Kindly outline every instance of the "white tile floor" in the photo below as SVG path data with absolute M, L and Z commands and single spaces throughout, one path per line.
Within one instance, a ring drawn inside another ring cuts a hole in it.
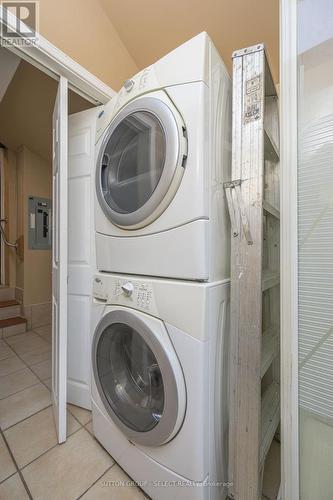
M 72 500 L 80 498 L 87 500 L 143 500 L 147 497 L 138 488 L 131 486 L 119 486 L 120 482 L 129 481 L 128 477 L 99 444 L 93 436 L 90 411 L 68 404 L 68 437 L 66 443 L 59 446 L 57 442 L 50 397 L 51 357 L 51 327 L 43 326 L 32 331 L 0 340 L 0 500 Z
M 0 500 L 72 500 L 80 498 L 87 500 L 143 500 L 147 498 L 138 488 L 131 486 L 118 486 L 130 479 L 126 475 L 94 438 L 90 411 L 68 404 L 68 438 L 65 444 L 59 446 L 57 442 L 50 397 L 51 378 L 51 327 L 43 326 L 35 330 L 0 340 Z M 274 442 L 266 464 L 263 499 L 276 500 L 279 483 L 279 461 L 280 447 L 278 443 Z

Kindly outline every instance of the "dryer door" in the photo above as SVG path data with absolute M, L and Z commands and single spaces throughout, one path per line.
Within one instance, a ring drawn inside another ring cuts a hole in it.
M 127 229 L 133 229 L 147 225 L 159 216 L 170 202 L 178 187 L 183 174 L 187 145 L 185 135 L 185 128 L 177 111 L 169 106 L 161 99 L 154 97 L 148 96 L 139 98 L 131 102 L 122 109 L 111 123 L 106 133 L 100 149 L 96 172 L 96 184 L 97 196 L 102 209 L 111 222 Z
M 97 327 L 93 341 L 92 360 L 94 377 L 99 394 L 107 412 L 113 420 L 131 441 L 148 446 L 158 446 L 172 439 L 179 429 L 184 418 L 186 405 L 186 393 L 183 375 L 179 362 L 165 328 L 161 321 L 137 312 L 116 309 L 106 314 Z

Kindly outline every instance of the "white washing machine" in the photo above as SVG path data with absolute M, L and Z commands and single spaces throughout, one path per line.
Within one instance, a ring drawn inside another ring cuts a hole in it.
M 96 187 L 95 216 L 97 267 L 101 271 L 154 276 L 192 280 L 213 281 L 229 277 L 230 233 L 222 182 L 230 179 L 231 84 L 225 66 L 208 35 L 201 33 L 127 81 L 119 93 L 101 112 L 97 121 L 96 154 Z
M 228 387 L 228 321 L 229 281 L 198 284 L 178 281 L 98 273 L 94 279 L 94 301 L 105 305 L 93 337 L 92 356 L 92 400 L 94 433 L 102 445 L 153 500 L 223 500 L 226 496 L 227 469 Z

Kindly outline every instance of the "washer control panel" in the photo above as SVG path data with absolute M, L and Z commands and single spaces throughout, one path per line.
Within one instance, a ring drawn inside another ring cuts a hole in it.
M 116 279 L 113 285 L 111 301 L 115 303 L 120 303 L 124 305 L 131 305 L 131 306 L 145 311 L 149 311 L 151 307 L 153 297 L 153 293 L 152 286 L 149 282 L 145 281 Z
M 93 294 L 95 299 L 102 301 L 108 304 L 117 304 L 132 307 L 147 312 L 153 313 L 156 309 L 153 291 L 153 284 L 149 280 L 145 280 L 134 278 L 120 278 L 113 276 L 104 276 L 100 274 L 94 277 L 93 288 Z

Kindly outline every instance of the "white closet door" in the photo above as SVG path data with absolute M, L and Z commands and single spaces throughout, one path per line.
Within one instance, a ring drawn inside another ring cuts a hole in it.
M 69 117 L 69 177 L 68 181 L 69 203 L 69 217 L 68 292 L 68 380 L 67 384 L 68 402 L 90 409 L 91 405 L 90 385 L 91 371 L 91 337 L 93 333 L 92 314 L 92 282 L 95 269 L 94 220 L 94 211 L 95 171 L 94 148 L 96 128 L 96 120 L 101 108 L 95 108 L 77 113 Z
M 57 96 L 53 114 L 53 239 L 52 266 L 52 396 L 54 413 L 57 430 L 58 442 L 62 444 L 66 439 L 66 396 L 67 366 L 67 291 L 68 225 L 68 188 L 67 184 L 68 140 L 68 83 L 65 78 L 60 77 Z

